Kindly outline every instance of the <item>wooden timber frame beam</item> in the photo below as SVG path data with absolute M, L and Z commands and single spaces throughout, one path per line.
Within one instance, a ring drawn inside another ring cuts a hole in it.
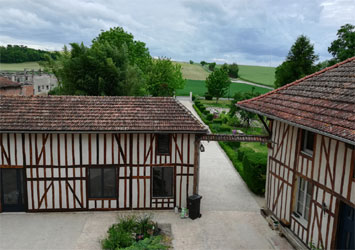
M 264 120 L 264 119 L 259 113 L 258 116 L 264 127 L 268 133 L 270 139 L 272 135 L 272 133 L 269 128 L 265 121 Z
M 206 134 L 201 137 L 201 140 L 206 141 L 230 141 L 249 142 L 259 142 L 266 143 L 271 142 L 269 136 L 251 135 L 240 134 L 236 135 L 226 134 Z
M 199 172 L 200 166 L 199 168 L 200 160 L 200 146 L 201 138 L 200 136 L 196 136 L 194 144 L 194 174 L 193 194 L 198 194 L 199 180 Z

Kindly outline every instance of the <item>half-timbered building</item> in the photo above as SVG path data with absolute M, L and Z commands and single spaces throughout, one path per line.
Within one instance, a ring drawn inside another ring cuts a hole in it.
M 275 217 L 309 248 L 312 243 L 315 247 L 326 249 L 354 249 L 355 225 L 354 215 L 355 204 L 355 69 L 355 57 L 308 76 L 263 95 L 237 104 L 241 108 L 269 118 L 269 128 L 272 142 L 269 146 L 266 189 L 266 206 L 270 213 Z
M 171 209 L 175 207 L 186 207 L 187 197 L 198 192 L 199 151 L 200 139 L 208 131 L 186 108 L 173 98 L 133 97 L 97 97 L 75 96 L 21 97 L 8 97 L 2 96 L 0 102 L 0 211 L 71 211 L 137 209 Z

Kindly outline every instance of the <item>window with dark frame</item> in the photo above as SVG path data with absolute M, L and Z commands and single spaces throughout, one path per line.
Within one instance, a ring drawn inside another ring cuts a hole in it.
M 313 150 L 315 134 L 312 132 L 305 130 L 303 130 L 302 134 L 301 151 L 309 155 L 313 155 Z
M 298 191 L 297 195 L 296 212 L 300 217 L 307 221 L 308 221 L 309 212 L 312 195 L 312 186 L 310 182 L 300 177 L 299 176 L 298 183 Z
M 153 167 L 153 197 L 172 197 L 173 195 L 173 186 L 174 168 L 172 167 Z
M 170 134 L 157 134 L 157 154 L 170 154 Z
M 114 168 L 89 168 L 89 198 L 114 198 L 117 196 L 116 193 L 116 169 Z

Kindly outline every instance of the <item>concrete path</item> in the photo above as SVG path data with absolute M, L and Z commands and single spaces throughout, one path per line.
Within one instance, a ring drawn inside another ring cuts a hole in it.
M 173 238 L 173 246 L 177 250 L 254 249 L 293 249 L 286 240 L 270 229 L 266 222 L 260 214 L 259 210 L 264 201 L 250 192 L 241 178 L 217 143 L 213 142 L 203 142 L 206 151 L 201 154 L 200 188 L 199 193 L 203 196 L 201 206 L 202 217 L 196 220 L 182 219 L 172 211 L 150 212 L 158 223 L 170 223 L 172 227 Z M 17 213 L 0 213 L 0 249 L 100 249 L 99 239 L 104 238 L 107 230 L 120 216 L 131 213 L 143 213 L 138 211 L 132 212 L 92 212 L 70 213 L 37 213 L 33 214 Z M 191 103 L 187 101 L 181 102 L 191 110 Z

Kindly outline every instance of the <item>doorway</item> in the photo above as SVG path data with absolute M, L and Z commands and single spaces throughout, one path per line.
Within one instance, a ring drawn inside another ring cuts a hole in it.
M 23 177 L 23 169 L 16 169 L 4 168 L 0 170 L 0 188 L 1 196 L 2 212 L 17 212 L 25 210 L 24 200 Z
M 355 208 L 352 207 L 342 202 L 341 201 L 340 206 L 339 221 L 337 235 L 337 245 L 336 249 L 354 249 L 355 247 L 354 241 L 355 231 Z

